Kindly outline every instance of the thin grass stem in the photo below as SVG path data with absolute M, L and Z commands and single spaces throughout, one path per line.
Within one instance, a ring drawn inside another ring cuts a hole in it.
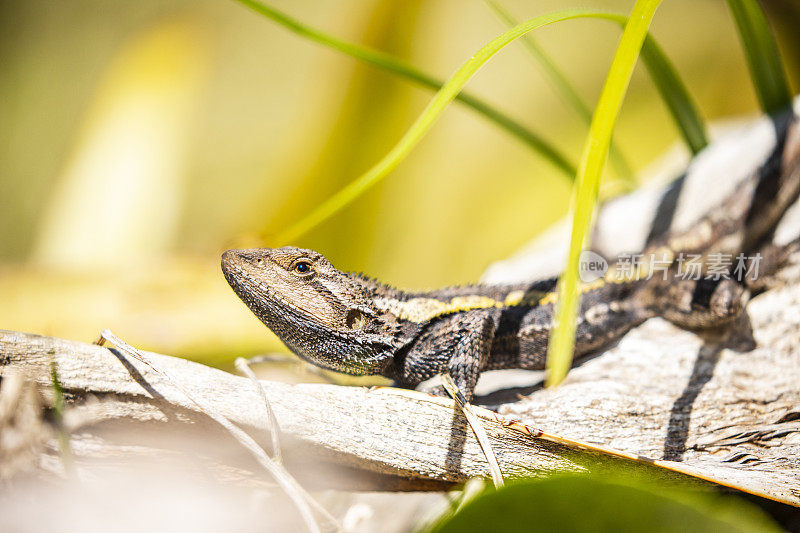
M 494 486 L 499 489 L 504 486 L 504 482 L 503 475 L 485 429 L 469 403 L 458 388 L 450 374 L 444 373 L 442 376 L 442 383 L 444 388 L 450 395 L 461 410 L 472 430 L 487 461 Z
M 526 34 L 521 41 L 529 55 L 540 68 L 545 77 L 556 93 L 573 112 L 588 126 L 591 122 L 592 112 L 589 106 L 582 99 L 573 85 L 551 57 L 531 34 Z M 632 170 L 624 155 L 612 140 L 610 155 L 610 160 L 620 178 L 625 181 L 629 189 L 632 189 L 635 183 Z M 520 21 L 499 3 L 493 0 L 484 1 L 502 23 L 509 27 L 517 26 Z

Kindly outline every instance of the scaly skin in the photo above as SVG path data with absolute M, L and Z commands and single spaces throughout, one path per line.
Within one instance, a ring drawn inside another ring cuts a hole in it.
M 517 285 L 475 285 L 420 292 L 401 291 L 364 276 L 340 272 L 318 252 L 287 246 L 276 249 L 227 250 L 222 257 L 222 269 L 233 290 L 266 325 L 298 356 L 323 368 L 354 375 L 380 374 L 393 379 L 402 387 L 414 387 L 439 373 L 448 372 L 467 399 L 471 401 L 480 371 L 512 368 L 543 369 L 554 312 L 556 278 Z M 800 193 L 800 142 L 787 142 L 786 148 L 780 146 L 764 167 L 743 182 L 728 198 L 685 231 L 653 237 L 644 253 L 673 259 L 665 282 L 660 274 L 648 279 L 648 267 L 620 280 L 610 274 L 583 287 L 577 327 L 575 353 L 579 356 L 602 348 L 651 316 L 660 316 L 686 329 L 714 328 L 730 322 L 740 314 L 749 296 L 747 288 L 730 279 L 681 280 L 676 275 L 678 252 L 709 254 L 714 252 L 751 255 L 767 245 L 775 224 Z

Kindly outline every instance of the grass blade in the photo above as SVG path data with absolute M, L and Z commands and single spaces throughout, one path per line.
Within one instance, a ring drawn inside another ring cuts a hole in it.
M 637 0 L 624 30 L 593 116 L 588 137 L 579 166 L 573 198 L 573 223 L 567 265 L 558 283 L 558 297 L 553 332 L 550 339 L 546 366 L 548 370 L 547 385 L 552 386 L 561 382 L 570 368 L 575 344 L 576 316 L 579 302 L 578 267 L 579 257 L 589 231 L 597 200 L 600 179 L 607 157 L 613 130 L 637 60 L 654 14 L 661 0 Z
M 458 69 L 436 94 L 432 100 L 407 132 L 385 157 L 366 172 L 333 195 L 297 223 L 278 236 L 276 240 L 281 244 L 293 241 L 306 233 L 335 214 L 386 176 L 401 162 L 428 131 L 450 103 L 480 67 L 501 49 L 529 31 L 545 25 L 570 19 L 600 17 L 609 14 L 583 9 L 553 12 L 535 17 L 504 32 L 480 49 Z
M 763 12 L 755 0 L 726 0 L 735 21 L 745 54 L 748 66 L 762 110 L 766 113 L 774 113 L 791 105 L 791 94 L 774 37 Z
M 539 26 L 571 18 L 597 18 L 612 21 L 624 27 L 629 18 L 618 14 L 580 10 L 558 12 L 538 17 L 509 30 L 487 45 L 460 68 L 438 92 L 433 100 L 411 128 L 390 153 L 364 174 L 343 188 L 277 238 L 278 243 L 290 242 L 303 235 L 335 214 L 392 171 L 429 129 L 450 101 L 461 96 L 460 90 L 472 74 L 494 53 L 514 39 Z M 674 68 L 653 39 L 649 37 L 644 40 L 642 56 L 652 77 L 673 115 L 684 138 L 695 154 L 707 144 L 704 123 L 683 84 L 677 76 Z M 325 36 L 323 40 L 318 31 L 314 39 L 326 45 L 328 39 L 336 43 L 336 48 L 373 64 L 380 65 L 373 60 L 376 55 L 403 67 L 397 70 L 388 69 L 401 74 L 430 87 L 436 87 L 439 82 L 435 80 L 424 81 L 426 76 L 380 52 Z M 530 137 L 524 128 L 512 120 L 505 122 L 501 115 L 500 122 L 504 122 L 506 129 L 513 130 L 557 166 L 566 172 L 573 167 L 561 155 L 535 136 Z M 272 18 L 286 17 L 271 8 L 253 0 L 236 0 Z M 292 28 L 299 24 L 304 35 L 309 32 L 316 32 L 287 17 L 286 26 Z M 488 49 L 494 47 L 488 56 L 479 62 L 475 59 Z M 529 24 L 533 25 L 518 35 L 513 32 Z M 367 55 L 356 55 L 353 50 L 364 50 Z M 467 97 L 467 101 L 476 106 L 474 99 Z M 478 100 L 477 108 L 486 110 Z M 551 16 L 556 16 L 553 20 L 542 21 Z
M 648 32 L 641 49 L 641 57 L 655 86 L 671 114 L 685 142 L 692 152 L 696 154 L 704 148 L 708 143 L 706 126 L 693 99 L 678 75 L 676 70 L 654 38 Z M 627 16 L 616 14 L 599 14 L 597 18 L 602 18 L 616 23 L 624 29 L 628 20 Z
M 302 37 L 343 53 L 363 62 L 390 72 L 429 89 L 440 90 L 444 82 L 402 61 L 391 55 L 369 47 L 339 39 L 307 25 L 257 0 L 236 0 L 241 4 L 279 24 Z M 552 164 L 569 179 L 573 180 L 576 170 L 574 164 L 556 148 L 537 134 L 516 120 L 496 109 L 476 96 L 461 92 L 455 98 L 463 103 L 510 133 Z

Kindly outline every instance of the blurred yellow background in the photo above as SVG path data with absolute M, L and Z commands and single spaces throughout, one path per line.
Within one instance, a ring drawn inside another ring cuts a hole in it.
M 219 253 L 227 247 L 258 243 L 257 236 L 277 234 L 376 162 L 394 145 L 431 98 L 431 92 L 295 35 L 231 0 L 75 0 L 68 2 L 29 0 L 0 5 L 0 327 L 90 341 L 106 326 L 136 346 L 226 365 L 236 356 L 283 349 L 228 288 L 219 271 Z M 420 288 L 473 281 L 492 260 L 504 258 L 567 212 L 569 184 L 560 172 L 517 140 L 456 102 L 403 164 L 357 202 L 294 244 L 319 250 L 342 269 L 363 271 L 397 285 Z M 269 4 L 335 36 L 379 48 L 443 78 L 504 27 L 482 1 L 282 0 Z M 723 0 L 669 0 L 658 11 L 652 31 L 677 68 L 706 119 L 757 113 L 757 104 L 731 18 Z M 514 43 L 489 62 L 467 88 L 525 124 L 577 161 L 587 127 L 559 99 L 519 44 Z M 534 33 L 591 107 L 595 103 L 621 31 L 608 22 L 581 20 L 552 25 Z M 633 169 L 640 170 L 678 139 L 677 131 L 642 67 L 638 66 L 614 137 Z M 794 88 L 798 86 L 800 6 L 790 0 L 766 2 Z M 589 7 L 629 13 L 633 1 L 560 2 L 508 0 L 502 4 L 520 19 L 567 7 Z

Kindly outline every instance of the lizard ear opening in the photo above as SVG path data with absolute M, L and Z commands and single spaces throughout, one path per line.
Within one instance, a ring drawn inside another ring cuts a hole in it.
M 347 313 L 345 319 L 345 323 L 347 328 L 355 331 L 359 331 L 363 329 L 365 325 L 366 321 L 363 313 L 356 309 L 350 309 Z

